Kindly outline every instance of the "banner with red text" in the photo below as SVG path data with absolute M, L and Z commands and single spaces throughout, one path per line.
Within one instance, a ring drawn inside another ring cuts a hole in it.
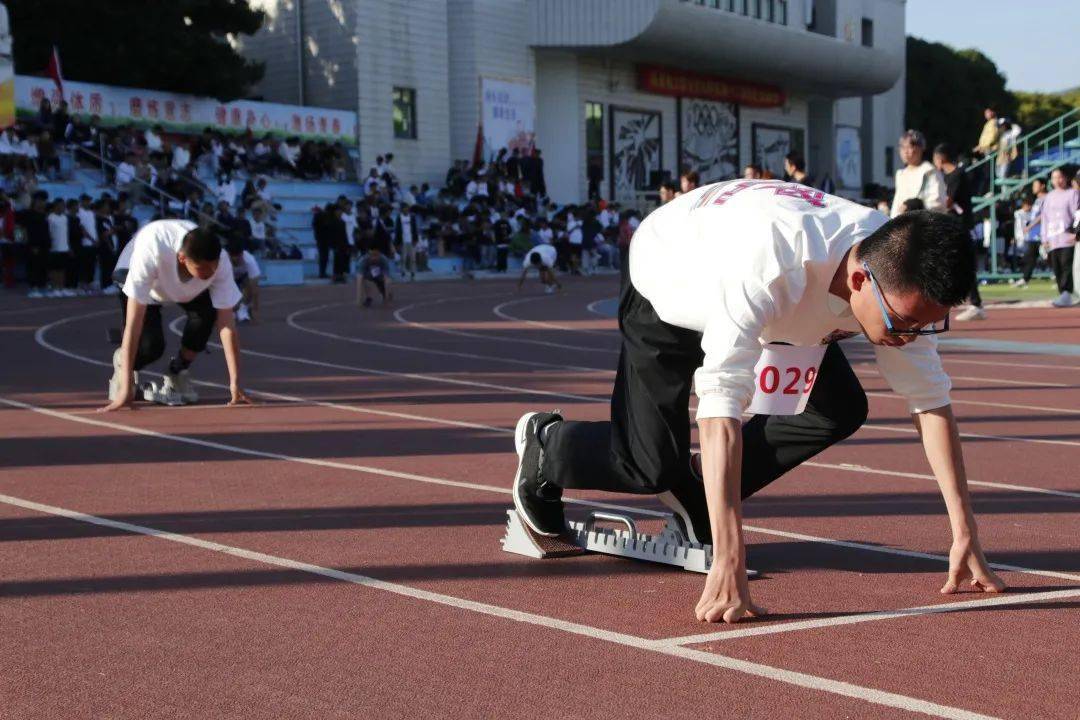
M 306 139 L 340 142 L 348 146 L 357 146 L 357 114 L 353 112 L 330 109 L 241 100 L 223 103 L 214 99 L 173 93 L 69 81 L 63 83 L 70 114 L 86 117 L 98 115 L 105 126 L 131 124 L 142 127 L 160 124 L 166 131 L 197 133 L 207 126 L 226 133 L 241 133 L 249 129 L 257 135 L 270 133 L 276 136 L 297 136 Z M 60 103 L 59 93 L 52 79 L 18 75 L 15 79 L 15 106 L 20 117 L 35 115 L 43 98 L 48 98 L 55 109 Z

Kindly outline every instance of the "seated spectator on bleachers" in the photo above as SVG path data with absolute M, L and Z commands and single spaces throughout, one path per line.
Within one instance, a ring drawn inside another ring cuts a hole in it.
M 134 153 L 128 153 L 124 158 L 117 166 L 116 171 L 115 184 L 119 190 L 125 191 L 130 195 L 141 194 L 141 190 L 137 191 L 132 187 L 136 176 L 136 158 Z
M 155 125 L 146 129 L 143 134 L 147 150 L 152 155 L 159 154 L 164 152 L 164 141 L 162 136 L 163 128 L 159 125 Z
M 295 176 L 301 175 L 298 163 L 300 156 L 300 150 L 299 139 L 295 137 L 290 137 L 281 141 L 277 149 L 277 159 L 278 167 Z
M 271 135 L 267 134 L 255 142 L 247 156 L 248 166 L 248 173 L 255 174 L 269 172 L 273 169 L 273 144 Z
M 215 195 L 219 201 L 225 202 L 231 207 L 236 204 L 237 193 L 237 189 L 234 181 L 230 173 L 220 173 L 217 178 L 217 182 L 213 189 Z
M 261 206 L 254 206 L 251 211 L 250 216 L 247 220 L 248 230 L 247 235 L 250 240 L 250 245 L 252 249 L 259 250 L 266 246 L 269 236 L 269 230 L 264 211 Z

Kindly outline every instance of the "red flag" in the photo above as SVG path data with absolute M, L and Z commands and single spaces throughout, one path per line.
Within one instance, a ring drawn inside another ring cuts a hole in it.
M 474 167 L 478 166 L 483 160 L 484 139 L 482 123 L 478 127 L 478 132 L 474 148 L 472 163 Z
M 54 45 L 47 71 L 47 76 L 53 79 L 60 93 L 61 99 L 63 99 L 63 81 L 61 65 L 58 49 Z

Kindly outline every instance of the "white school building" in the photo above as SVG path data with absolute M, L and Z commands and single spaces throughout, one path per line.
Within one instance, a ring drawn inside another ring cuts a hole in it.
M 361 165 L 371 167 L 377 155 L 393 152 L 395 171 L 408 183 L 430 182 L 438 188 L 453 160 L 472 158 L 482 123 L 486 155 L 506 144 L 541 148 L 549 194 L 558 202 L 582 202 L 593 184 L 602 197 L 624 200 L 685 168 L 695 168 L 705 181 L 735 176 L 752 161 L 782 175 L 782 157 L 790 150 L 801 151 L 816 182 L 829 176 L 840 194 L 860 197 L 866 182 L 891 186 L 904 112 L 905 0 L 424 0 L 251 0 L 268 15 L 262 32 L 235 42 L 246 56 L 266 62 L 265 78 L 256 91 L 264 100 L 357 111 Z

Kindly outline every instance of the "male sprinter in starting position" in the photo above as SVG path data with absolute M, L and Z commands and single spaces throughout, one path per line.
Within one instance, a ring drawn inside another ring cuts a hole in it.
M 163 303 L 177 303 L 187 314 L 181 341 L 180 353 L 171 359 L 165 375 L 164 391 L 178 395 L 187 403 L 198 399 L 187 380 L 187 369 L 206 346 L 215 323 L 218 327 L 230 377 L 231 405 L 251 402 L 239 386 L 239 347 L 233 309 L 242 297 L 234 280 L 231 263 L 216 234 L 183 220 L 162 220 L 149 223 L 129 242 L 118 260 L 114 276 L 122 285 L 121 299 L 124 310 L 124 327 L 122 344 L 113 355 L 114 374 L 110 383 L 109 404 L 101 410 L 110 411 L 132 404 L 135 392 L 134 373 L 162 356 L 165 348 L 161 309 Z
M 554 268 L 557 258 L 557 251 L 554 246 L 547 244 L 542 244 L 536 246 L 527 252 L 524 259 L 522 272 L 516 289 L 521 289 L 530 269 L 533 268 L 537 269 L 541 283 L 545 286 L 545 292 L 550 294 L 561 288 L 561 284 L 556 279 Z
M 584 488 L 657 495 L 672 508 L 690 541 L 712 544 L 713 562 L 695 612 L 699 620 L 736 622 L 745 614 L 762 615 L 749 598 L 740 502 L 790 470 L 856 431 L 866 419 L 867 398 L 837 341 L 862 332 L 874 346 L 878 365 L 893 390 L 905 397 L 946 504 L 953 537 L 945 594 L 967 581 L 976 590 L 995 592 L 1005 587 L 984 558 L 969 497 L 958 432 L 949 399 L 950 386 L 931 335 L 947 329 L 949 309 L 965 300 L 971 290 L 973 251 L 962 223 L 943 213 L 916 211 L 888 220 L 878 212 L 804 186 L 776 181 L 734 181 L 697 188 L 656 210 L 640 226 L 630 247 L 629 282 L 624 284 L 619 311 L 622 347 L 612 398 L 610 422 L 566 422 L 558 413 L 528 413 L 518 422 L 516 437 L 520 464 L 513 488 L 516 509 L 534 532 L 554 537 L 564 529 L 562 490 Z M 766 343 L 826 347 L 805 410 L 796 416 L 758 415 L 740 422 L 759 382 L 754 369 Z M 692 383 L 699 397 L 697 415 L 702 454 L 691 456 L 688 406 Z

